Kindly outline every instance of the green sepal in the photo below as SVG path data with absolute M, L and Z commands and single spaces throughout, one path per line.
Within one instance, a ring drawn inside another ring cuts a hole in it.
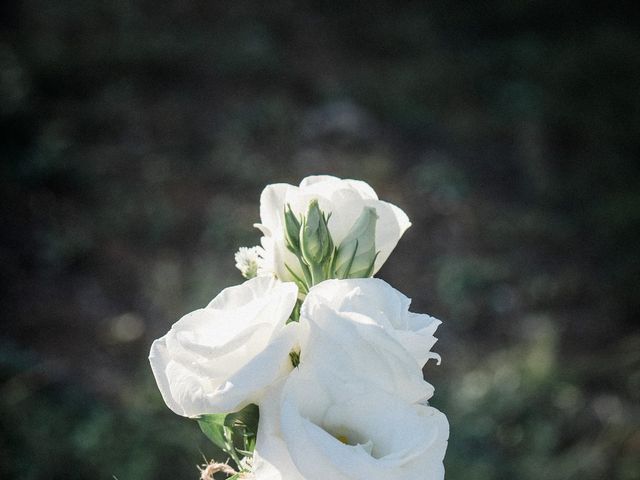
M 227 414 L 205 414 L 196 419 L 200 428 L 210 441 L 223 450 L 226 450 L 227 444 L 224 430 Z
M 259 417 L 259 407 L 253 403 L 236 412 L 227 414 L 209 414 L 203 415 L 196 419 L 202 431 L 214 444 L 227 453 L 239 465 L 241 457 L 251 455 L 255 447 Z
M 340 265 L 342 266 L 334 271 L 334 276 L 339 279 L 343 279 L 348 278 L 358 249 L 358 245 L 359 241 L 357 239 L 346 247 L 341 246 L 342 250 L 338 249 L 336 253 L 337 258 L 339 254 L 343 254 L 347 248 L 352 248 L 351 254 L 346 253 L 346 258 L 350 258 L 349 259 L 346 264 Z M 335 260 L 333 263 L 335 264 Z
M 286 323 L 288 324 L 292 322 L 299 322 L 301 310 L 302 300 L 298 299 L 297 299 L 293 309 L 289 318 Z
M 257 405 L 253 404 L 249 404 L 241 410 L 233 413 L 227 414 L 223 424 L 232 428 L 245 428 L 255 434 L 257 433 L 257 429 L 259 418 L 259 409 Z
M 292 210 L 290 205 L 286 204 L 284 211 L 284 222 L 285 226 L 284 230 L 286 243 L 287 248 L 294 253 L 298 253 L 300 249 L 299 240 L 301 223 Z
M 304 294 L 308 293 L 308 290 L 307 283 L 300 278 L 289 266 L 289 265 L 285 263 L 284 265 L 287 270 L 289 273 L 294 279 L 294 281 Z
M 359 217 L 339 246 L 337 251 L 333 269 L 335 277 L 343 279 L 346 278 L 365 278 L 371 276 L 373 273 L 375 261 L 379 253 L 375 249 L 375 234 L 378 217 L 375 209 L 371 207 L 364 207 Z
M 375 267 L 375 262 L 377 258 L 380 253 L 380 251 L 377 251 L 375 255 L 368 270 L 367 271 L 364 276 L 366 278 L 370 277 L 373 275 L 374 265 Z

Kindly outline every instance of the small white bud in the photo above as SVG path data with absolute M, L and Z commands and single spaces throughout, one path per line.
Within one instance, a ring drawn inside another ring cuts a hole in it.
M 253 247 L 240 247 L 238 251 L 235 255 L 236 266 L 243 276 L 248 279 L 256 277 L 260 269 L 264 258 L 264 249 L 258 245 Z

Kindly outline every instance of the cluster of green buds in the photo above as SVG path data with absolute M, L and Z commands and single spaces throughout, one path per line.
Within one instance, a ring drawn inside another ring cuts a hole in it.
M 298 259 L 302 272 L 302 278 L 289 265 L 285 266 L 305 293 L 313 286 L 327 279 L 364 278 L 372 275 L 378 253 L 375 244 L 375 231 L 378 217 L 374 208 L 365 207 L 357 220 L 341 243 L 336 247 L 329 229 L 329 221 L 331 214 L 327 215 L 320 208 L 317 200 L 312 200 L 309 204 L 305 215 L 298 218 L 289 205 L 285 206 L 284 217 L 286 246 Z

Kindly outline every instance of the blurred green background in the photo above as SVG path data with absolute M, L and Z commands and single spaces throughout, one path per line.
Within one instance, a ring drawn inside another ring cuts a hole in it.
M 196 465 L 216 454 L 193 422 L 174 415 L 163 405 L 146 360 L 150 343 L 183 314 L 205 304 L 224 287 L 241 282 L 232 257 L 237 247 L 257 244 L 259 193 L 268 182 L 296 183 L 308 174 L 327 173 L 366 180 L 385 198 L 406 210 L 414 223 L 379 275 L 413 298 L 413 309 L 443 318 L 437 347 L 443 365 L 428 364 L 424 374 L 437 387 L 433 404 L 447 413 L 452 427 L 446 464 L 448 480 L 531 479 L 640 479 L 640 249 L 640 31 L 632 2 L 552 1 L 309 2 L 69 0 L 27 0 L 0 4 L 0 258 L 2 266 L 0 344 L 0 479 L 196 479 Z

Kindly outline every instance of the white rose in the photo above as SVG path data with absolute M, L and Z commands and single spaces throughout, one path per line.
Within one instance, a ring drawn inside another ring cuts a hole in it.
M 317 200 L 320 208 L 325 214 L 330 215 L 328 226 L 335 246 L 339 246 L 356 222 L 367 206 L 376 210 L 377 220 L 375 235 L 375 248 L 380 252 L 375 261 L 372 275 L 376 273 L 385 262 L 403 234 L 411 224 L 406 214 L 395 205 L 379 200 L 374 190 L 365 182 L 354 180 L 345 180 L 330 176 L 310 176 L 302 180 L 299 187 L 286 184 L 271 184 L 262 191 L 260 209 L 261 223 L 255 225 L 264 233 L 261 242 L 265 250 L 264 260 L 261 273 L 273 274 L 284 280 L 294 280 L 286 268 L 285 263 L 302 279 L 302 272 L 298 260 L 286 247 L 284 228 L 284 209 L 289 204 L 294 214 L 299 217 L 305 214 L 312 200 Z
M 416 361 L 420 368 L 431 358 L 439 360 L 439 355 L 430 351 L 437 340 L 434 334 L 441 321 L 428 315 L 409 312 L 410 299 L 381 279 L 373 278 L 358 278 L 360 279 L 328 280 L 323 282 L 312 288 L 304 303 L 304 311 L 307 316 L 312 317 L 316 308 L 320 305 L 328 306 L 336 312 L 355 312 L 367 316 L 372 319 L 406 348 Z
M 340 384 L 312 369 L 301 368 L 291 373 L 285 382 L 265 395 L 260 406 L 261 421 L 254 458 L 255 480 L 442 480 L 444 476 L 443 460 L 447 445 L 449 427 L 445 416 L 432 407 L 407 402 L 401 398 L 367 383 Z
M 189 313 L 175 323 L 167 334 L 153 343 L 149 358 L 158 386 L 167 405 L 177 414 L 190 417 L 211 413 L 224 413 L 238 410 L 250 403 L 258 403 L 265 387 L 275 382 L 292 369 L 289 353 L 296 340 L 295 330 L 299 326 L 294 323 L 286 324 L 297 299 L 298 290 L 295 284 L 281 282 L 271 277 L 259 277 L 247 281 L 243 284 L 225 289 L 205 308 Z

